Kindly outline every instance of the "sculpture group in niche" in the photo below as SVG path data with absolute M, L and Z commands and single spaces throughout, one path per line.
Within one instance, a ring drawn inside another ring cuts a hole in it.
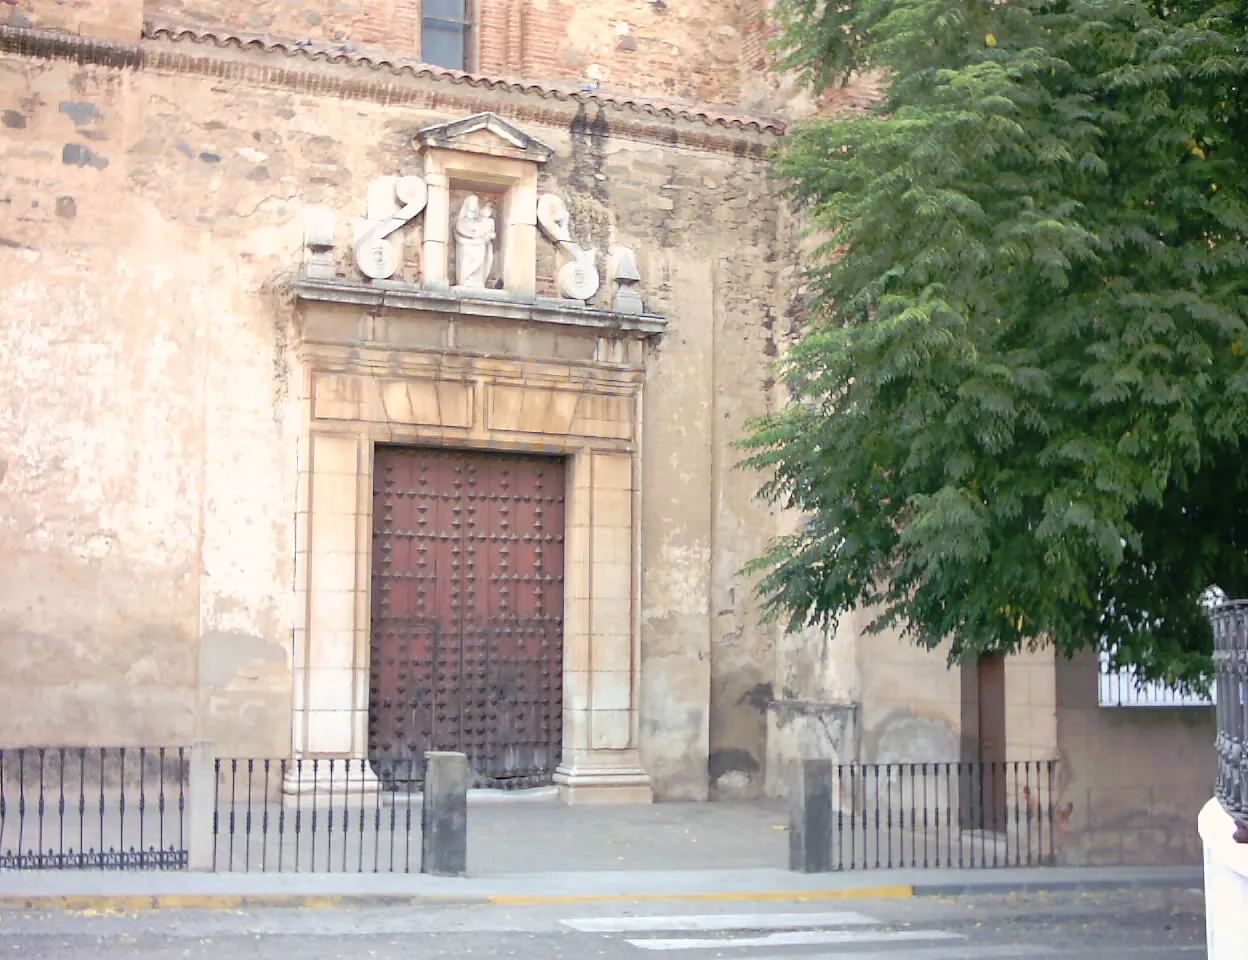
M 497 233 L 493 204 L 487 201 L 483 204 L 478 194 L 470 194 L 465 199 L 455 220 L 454 231 L 456 246 L 456 284 L 462 287 L 486 288 L 492 271 L 495 257 L 494 245 Z
M 370 280 L 391 279 L 402 265 L 402 245 L 390 237 L 425 211 L 429 199 L 426 181 L 418 176 L 390 176 L 378 178 L 369 185 L 367 216 L 356 221 L 354 255 L 357 268 Z M 477 194 L 466 195 L 450 227 L 455 244 L 455 287 L 466 289 L 488 289 L 495 265 L 498 230 L 495 204 Z M 547 193 L 538 198 L 537 218 L 540 229 L 567 257 L 556 274 L 556 288 L 560 298 L 583 302 L 593 299 L 601 285 L 597 251 L 574 242 L 567 204 L 560 196 Z M 336 275 L 331 253 L 334 233 L 332 212 L 312 206 L 305 214 L 305 244 L 309 251 L 308 276 L 328 279 Z M 619 245 L 612 250 L 609 265 L 618 290 L 610 308 L 617 312 L 639 315 L 644 312 L 644 302 L 635 287 L 641 279 L 634 250 Z
M 430 179 L 415 175 L 379 177 L 369 184 L 366 215 L 356 220 L 352 248 L 355 266 L 368 281 L 385 281 L 399 276 L 404 263 L 404 244 L 397 233 L 424 214 L 424 235 L 408 254 L 418 258 L 422 281 L 434 290 L 462 291 L 461 296 L 532 300 L 536 294 L 532 242 L 535 211 L 537 228 L 559 251 L 554 285 L 559 299 L 592 305 L 599 294 L 603 271 L 618 284 L 608 308 L 621 313 L 644 314 L 637 257 L 631 248 L 615 247 L 608 252 L 577 242 L 567 201 L 555 193 L 540 195 L 534 205 L 532 191 L 537 183 L 537 166 L 548 160 L 554 151 L 495 114 L 482 114 L 421 129 L 416 138 L 418 147 L 428 152 L 425 159 Z M 334 281 L 341 274 L 333 255 L 336 230 L 331 211 L 310 207 L 305 218 L 305 243 L 308 252 L 307 277 Z M 475 153 L 506 157 L 504 172 L 462 158 Z M 461 151 L 453 176 L 438 151 Z M 468 189 L 456 206 L 449 209 L 451 190 Z M 497 218 L 499 200 L 511 211 L 503 224 Z M 517 254 L 525 260 L 510 262 Z M 480 141 L 484 129 L 488 143 Z

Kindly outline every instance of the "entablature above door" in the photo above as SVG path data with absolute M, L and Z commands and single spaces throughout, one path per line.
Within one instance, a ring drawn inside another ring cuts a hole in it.
M 303 278 L 296 279 L 293 290 L 299 308 L 298 334 L 301 354 L 317 353 L 316 345 L 494 357 L 604 365 L 639 370 L 644 367 L 645 343 L 665 331 L 667 319 L 655 316 L 623 314 L 540 297 L 528 303 L 485 297 L 466 297 L 389 281 L 361 282 L 343 279 Z

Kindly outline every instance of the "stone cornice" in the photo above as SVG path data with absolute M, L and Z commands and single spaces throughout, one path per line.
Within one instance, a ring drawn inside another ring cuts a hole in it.
M 436 313 L 491 320 L 504 320 L 592 329 L 604 334 L 627 334 L 643 337 L 658 336 L 666 330 L 667 318 L 654 315 L 634 315 L 577 305 L 573 302 L 540 297 L 531 302 L 508 299 L 504 296 L 474 298 L 448 292 L 431 291 L 396 281 L 374 281 L 366 283 L 353 281 L 314 279 L 301 276 L 294 283 L 293 290 L 296 298 L 307 301 L 357 305 L 399 312 L 408 311 Z

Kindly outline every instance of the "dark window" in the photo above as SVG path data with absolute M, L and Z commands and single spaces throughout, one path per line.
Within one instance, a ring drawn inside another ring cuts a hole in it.
M 471 65 L 470 49 L 471 39 L 471 11 L 468 0 L 424 0 L 422 14 L 422 61 L 454 70 L 469 70 Z

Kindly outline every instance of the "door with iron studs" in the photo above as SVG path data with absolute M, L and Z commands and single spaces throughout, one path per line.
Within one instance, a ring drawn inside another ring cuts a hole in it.
M 467 755 L 475 786 L 514 789 L 549 784 L 561 756 L 565 464 L 558 458 L 377 445 L 374 458 L 369 743 L 369 762 L 385 786 L 407 790 L 423 781 L 424 753 L 431 750 L 460 750 Z

